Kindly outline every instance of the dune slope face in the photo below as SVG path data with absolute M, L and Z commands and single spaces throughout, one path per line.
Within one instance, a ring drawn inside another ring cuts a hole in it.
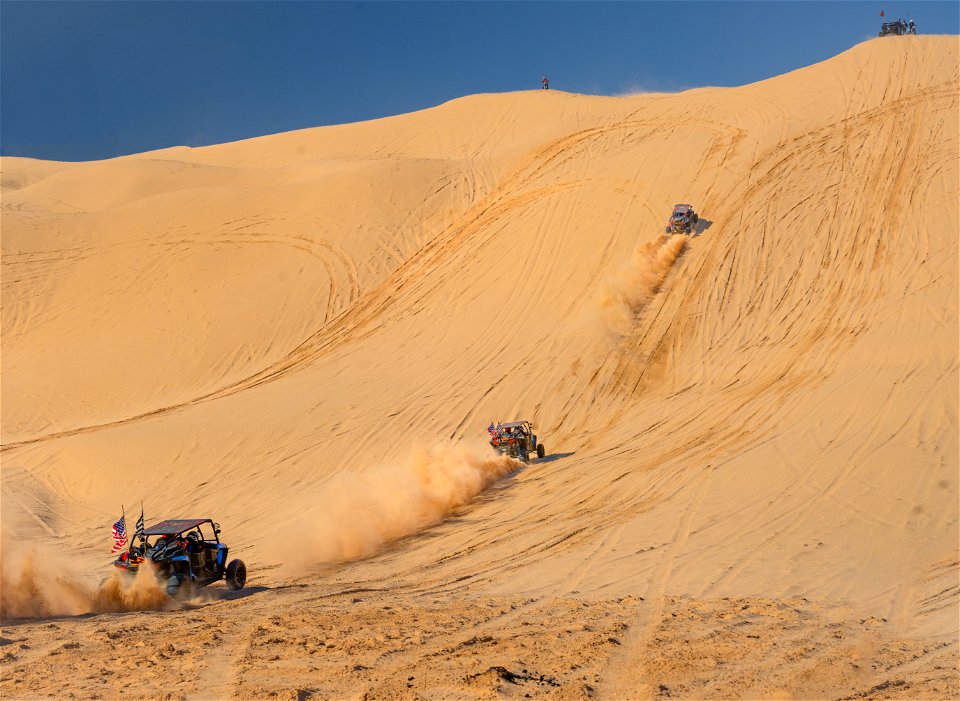
M 257 584 L 270 586 L 339 555 L 369 554 L 316 541 L 358 538 L 349 513 L 414 523 L 401 536 L 436 521 L 392 513 L 419 508 L 417 499 L 364 501 L 373 474 L 424 475 L 410 447 L 482 442 L 490 419 L 531 418 L 552 459 L 533 463 L 421 537 L 404 540 L 373 557 L 304 577 L 309 586 L 388 588 L 409 601 L 521 596 L 547 622 L 556 606 L 529 602 L 618 600 L 603 618 L 625 642 L 580 694 L 658 694 L 657 678 L 698 696 L 882 688 L 938 693 L 956 684 L 955 669 L 938 675 L 929 653 L 956 657 L 958 549 L 958 45 L 955 37 L 911 37 L 870 41 L 824 63 L 742 88 L 614 99 L 541 92 L 473 96 L 410 115 L 196 149 L 177 148 L 95 163 L 59 164 L 3 159 L 3 533 L 75 550 L 90 573 L 101 570 L 116 509 L 145 500 L 148 518 L 214 515 L 243 553 Z M 689 678 L 691 666 L 650 660 L 649 644 L 696 634 L 667 627 L 669 608 L 687 606 L 705 621 L 725 619 L 722 602 L 738 597 L 749 607 L 803 601 L 832 609 L 815 620 L 881 620 L 886 635 L 933 641 L 898 683 L 838 672 L 820 689 L 781 661 L 715 688 Z M 691 202 L 704 220 L 695 237 L 663 237 L 663 224 L 674 202 Z M 343 677 L 330 693 L 407 693 Z M 507 682 L 465 669 L 469 696 Z M 294 529 L 310 532 L 308 548 L 278 548 Z M 247 600 L 236 600 L 233 616 L 256 616 Z M 341 535 L 332 534 L 329 513 L 343 514 Z

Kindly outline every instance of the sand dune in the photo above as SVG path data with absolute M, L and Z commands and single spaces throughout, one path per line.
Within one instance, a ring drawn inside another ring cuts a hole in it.
M 87 164 L 2 158 L 2 512 L 6 597 L 15 548 L 71 556 L 71 576 L 92 583 L 109 573 L 110 522 L 144 502 L 148 523 L 166 517 L 215 517 L 251 575 L 246 597 L 211 588 L 216 603 L 184 610 L 25 620 L 30 607 L 4 608 L 2 689 L 5 699 L 54 695 L 210 698 L 651 698 L 952 698 L 958 696 L 958 451 L 959 46 L 956 36 L 871 40 L 820 64 L 748 86 L 613 98 L 539 91 L 465 97 L 415 114 L 193 149 L 180 147 Z M 532 419 L 550 456 L 503 476 L 501 467 L 461 472 L 484 453 L 485 426 L 496 419 Z M 462 459 L 427 461 L 429 475 L 469 475 L 454 498 L 403 498 L 413 450 L 443 451 L 454 444 Z M 695 236 L 663 236 L 664 220 L 678 201 L 693 202 L 703 220 Z M 138 661 L 137 675 L 115 674 Z

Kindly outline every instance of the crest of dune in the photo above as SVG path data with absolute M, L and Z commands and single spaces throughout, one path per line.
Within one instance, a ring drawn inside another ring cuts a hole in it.
M 85 164 L 2 158 L 2 489 L 4 529 L 22 539 L 72 551 L 85 575 L 105 571 L 112 521 L 144 500 L 147 520 L 211 516 L 261 586 L 279 585 L 290 570 L 354 558 L 353 580 L 426 592 L 462 578 L 457 594 L 720 599 L 735 596 L 843 602 L 855 616 L 883 618 L 901 632 L 956 642 L 958 553 L 958 43 L 955 36 L 871 40 L 820 64 L 747 86 L 608 98 L 542 91 L 468 96 L 424 111 L 363 123 L 304 130 L 202 148 L 181 147 Z M 507 469 L 490 462 L 485 429 L 491 420 L 531 419 L 548 453 L 476 500 Z M 663 236 L 665 222 L 676 202 L 690 202 L 702 219 L 694 236 Z

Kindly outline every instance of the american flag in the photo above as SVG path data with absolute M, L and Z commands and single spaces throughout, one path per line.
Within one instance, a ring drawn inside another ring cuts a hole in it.
M 142 540 L 144 537 L 144 516 L 142 511 L 140 516 L 136 523 L 135 530 L 135 536 L 140 537 Z
M 125 517 L 123 515 L 112 527 L 112 535 L 115 541 L 115 544 L 110 552 L 115 553 L 122 549 L 126 545 L 127 539 L 125 524 Z

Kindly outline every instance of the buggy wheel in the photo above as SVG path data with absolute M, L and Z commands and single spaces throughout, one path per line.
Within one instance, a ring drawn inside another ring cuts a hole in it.
M 545 449 L 543 444 L 542 443 L 538 443 L 536 450 L 537 453 L 537 457 L 541 459 L 545 457 Z
M 529 453 L 524 449 L 518 452 L 518 456 L 520 460 L 521 460 L 525 463 L 529 463 Z
M 167 594 L 172 598 L 178 598 L 183 599 L 189 597 L 191 588 L 189 579 L 174 575 L 168 580 L 166 587 Z
M 666 234 L 670 234 L 671 232 L 671 226 L 670 228 L 669 226 L 665 228 L 665 232 Z
M 228 564 L 225 577 L 227 585 L 231 590 L 238 590 L 242 589 L 246 582 L 247 573 L 245 565 L 243 561 L 238 559 L 234 559 Z

